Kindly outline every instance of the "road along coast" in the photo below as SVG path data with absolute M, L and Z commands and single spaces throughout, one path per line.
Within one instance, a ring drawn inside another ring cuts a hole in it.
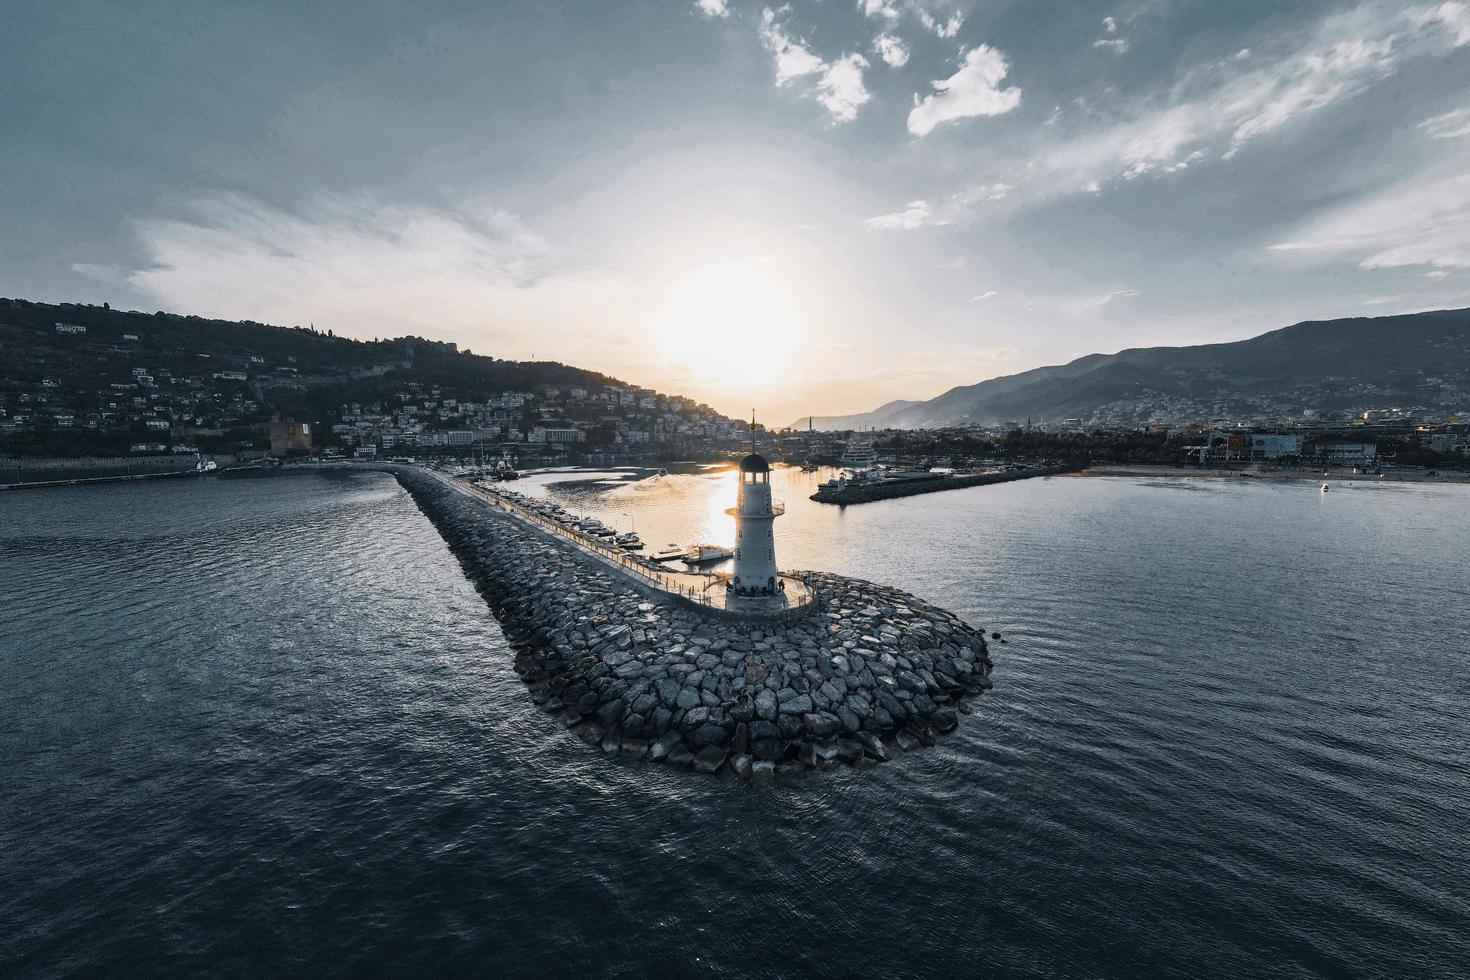
M 443 536 L 495 613 L 515 652 L 515 666 L 534 700 L 583 740 L 611 754 L 758 780 L 792 777 L 827 765 L 868 765 L 933 742 L 969 712 L 967 699 L 989 689 L 991 666 L 984 634 L 952 614 L 895 589 L 824 572 L 800 574 L 817 596 L 800 617 L 764 621 L 727 618 L 649 586 L 566 541 L 458 489 L 443 478 L 413 467 L 384 467 L 392 472 Z

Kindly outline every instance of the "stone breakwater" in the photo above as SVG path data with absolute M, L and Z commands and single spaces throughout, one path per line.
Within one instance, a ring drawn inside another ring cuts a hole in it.
M 883 761 L 956 728 L 968 698 L 992 686 L 985 636 L 953 615 L 895 589 L 823 572 L 804 575 L 821 595 L 808 614 L 792 621 L 766 623 L 720 618 L 642 585 L 508 514 L 490 509 L 422 471 L 396 467 L 392 471 L 439 530 L 496 615 L 515 651 L 515 666 L 534 700 L 581 738 L 609 753 L 760 780 L 841 763 L 860 765 Z

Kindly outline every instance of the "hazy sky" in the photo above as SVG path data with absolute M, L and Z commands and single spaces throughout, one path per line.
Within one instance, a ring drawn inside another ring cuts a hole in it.
M 479 2 L 83 3 L 51 0 L 7 7 L 0 78 L 0 294 L 305 325 L 363 338 L 413 332 L 505 357 L 557 359 L 700 397 L 737 416 L 753 405 L 773 421 L 864 409 L 1100 350 L 1241 338 L 1302 319 L 1470 305 L 1470 3 L 1150 0 L 1110 3 L 895 0 Z

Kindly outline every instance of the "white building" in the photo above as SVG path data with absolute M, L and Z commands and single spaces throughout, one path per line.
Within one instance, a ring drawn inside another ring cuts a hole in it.
M 86 327 L 82 325 L 69 323 L 55 322 L 55 329 L 58 334 L 72 334 L 79 335 L 87 333 Z
M 1255 434 L 1249 437 L 1250 458 L 1254 460 L 1272 460 L 1287 456 L 1301 456 L 1303 437 L 1299 434 Z
M 764 458 L 753 452 L 740 463 L 738 505 L 725 512 L 736 518 L 736 544 L 731 588 L 740 596 L 770 596 L 778 594 L 779 575 L 774 554 L 773 519 L 784 513 L 784 505 L 771 500 L 770 467 Z

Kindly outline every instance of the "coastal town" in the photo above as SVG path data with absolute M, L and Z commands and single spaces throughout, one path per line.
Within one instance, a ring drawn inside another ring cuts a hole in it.
M 780 428 L 731 418 L 700 402 L 556 363 L 502 361 L 417 337 L 363 343 L 307 328 L 213 321 L 167 313 L 122 312 L 95 306 L 0 299 L 4 362 L 0 367 L 0 453 L 17 483 L 44 461 L 85 460 L 134 472 L 305 459 L 505 461 L 511 467 L 735 459 L 755 440 L 779 463 L 835 466 L 858 473 L 878 465 L 897 472 L 978 474 L 1008 463 L 1052 468 L 1131 464 L 1203 469 L 1241 466 L 1460 469 L 1470 463 L 1470 407 L 1380 405 L 1368 391 L 1350 412 L 1287 404 L 1244 416 L 1200 414 L 1198 406 L 1174 418 L 1156 408 L 1145 423 L 1074 418 L 1006 420 L 997 424 L 823 432 L 808 418 Z M 872 449 L 872 460 L 849 458 L 854 441 Z

